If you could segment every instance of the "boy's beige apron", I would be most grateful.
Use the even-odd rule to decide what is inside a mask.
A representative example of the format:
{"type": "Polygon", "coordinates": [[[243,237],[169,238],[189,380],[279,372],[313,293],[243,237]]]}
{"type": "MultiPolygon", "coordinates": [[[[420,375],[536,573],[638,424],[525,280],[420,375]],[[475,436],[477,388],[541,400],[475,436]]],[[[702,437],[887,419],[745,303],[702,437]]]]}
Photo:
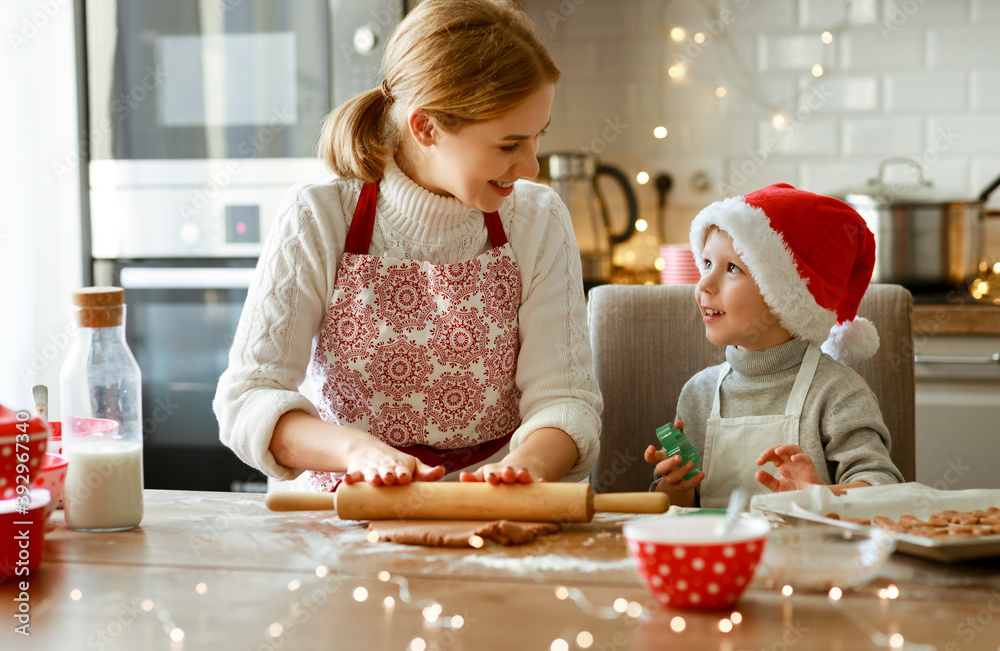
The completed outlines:
{"type": "MultiPolygon", "coordinates": [[[[519,347],[518,314],[521,290],[520,275],[497,212],[484,214],[492,249],[476,257],[459,263],[438,265],[420,261],[368,255],[376,212],[377,184],[365,184],[351,223],[332,296],[310,366],[310,374],[318,393],[318,409],[323,420],[362,430],[430,465],[443,464],[449,473],[482,462],[504,449],[520,423],[519,395],[514,378],[519,347]]],[[[308,472],[310,482],[317,490],[336,490],[341,473],[308,472]]]]}
{"type": "MultiPolygon", "coordinates": [[[[799,445],[799,422],[805,398],[814,377],[821,355],[819,347],[810,344],[805,354],[788,399],[784,415],[756,416],[721,418],[720,393],[722,383],[731,368],[725,361],[721,367],[711,414],[707,422],[703,469],[706,476],[700,487],[700,505],[705,508],[726,508],[732,490],[743,487],[750,495],[768,493],[768,489],[755,480],[754,474],[760,468],[778,477],[778,470],[770,463],[758,467],[754,462],[764,450],[771,446],[786,444],[799,445]]],[[[822,475],[825,468],[816,468],[822,475]]]]}

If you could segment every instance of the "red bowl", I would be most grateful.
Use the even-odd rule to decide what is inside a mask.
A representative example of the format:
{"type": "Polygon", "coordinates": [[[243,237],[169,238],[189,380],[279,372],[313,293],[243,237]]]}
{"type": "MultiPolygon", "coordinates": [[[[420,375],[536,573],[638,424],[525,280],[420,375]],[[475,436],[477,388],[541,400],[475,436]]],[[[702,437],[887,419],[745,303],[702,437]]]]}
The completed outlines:
{"type": "Polygon", "coordinates": [[[51,500],[47,508],[49,514],[54,510],[62,505],[64,485],[68,464],[68,459],[63,455],[49,452],[45,456],[38,474],[33,484],[33,488],[42,488],[48,490],[51,496],[51,500]]]}
{"type": "Polygon", "coordinates": [[[0,500],[0,581],[15,580],[28,574],[36,568],[42,561],[44,531],[47,506],[52,498],[45,489],[32,489],[29,495],[29,504],[25,513],[18,513],[17,499],[0,500]]]}
{"type": "Polygon", "coordinates": [[[739,521],[730,535],[724,538],[720,535],[725,517],[721,514],[654,518],[626,524],[623,532],[639,574],[651,592],[662,605],[677,608],[710,610],[730,607],[740,598],[753,576],[765,546],[770,526],[763,518],[745,518],[739,521]]]}
{"type": "Polygon", "coordinates": [[[30,486],[36,477],[46,451],[49,431],[42,423],[32,432],[28,421],[17,423],[12,420],[0,430],[0,501],[16,497],[16,485],[30,486]],[[19,426],[25,426],[30,431],[24,432],[20,431],[19,426]]]}

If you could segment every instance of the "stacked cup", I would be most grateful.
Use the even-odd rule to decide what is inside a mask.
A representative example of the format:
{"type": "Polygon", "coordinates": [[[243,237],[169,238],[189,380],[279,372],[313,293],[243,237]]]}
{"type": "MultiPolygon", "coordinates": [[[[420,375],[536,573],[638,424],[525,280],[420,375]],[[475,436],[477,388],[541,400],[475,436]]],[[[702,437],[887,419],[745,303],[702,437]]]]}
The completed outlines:
{"type": "Polygon", "coordinates": [[[694,260],[690,243],[682,244],[663,244],[660,248],[660,255],[663,265],[660,273],[661,277],[661,284],[668,285],[696,284],[700,279],[700,273],[694,260]]]}

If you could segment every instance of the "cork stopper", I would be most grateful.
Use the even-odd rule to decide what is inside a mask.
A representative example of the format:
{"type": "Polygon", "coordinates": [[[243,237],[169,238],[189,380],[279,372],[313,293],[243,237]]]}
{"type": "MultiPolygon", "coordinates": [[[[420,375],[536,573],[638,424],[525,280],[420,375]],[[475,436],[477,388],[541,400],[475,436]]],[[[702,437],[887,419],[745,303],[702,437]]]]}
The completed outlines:
{"type": "Polygon", "coordinates": [[[73,304],[77,306],[76,317],[78,326],[92,328],[114,327],[121,326],[123,321],[124,289],[117,287],[85,287],[73,293],[73,304]]]}

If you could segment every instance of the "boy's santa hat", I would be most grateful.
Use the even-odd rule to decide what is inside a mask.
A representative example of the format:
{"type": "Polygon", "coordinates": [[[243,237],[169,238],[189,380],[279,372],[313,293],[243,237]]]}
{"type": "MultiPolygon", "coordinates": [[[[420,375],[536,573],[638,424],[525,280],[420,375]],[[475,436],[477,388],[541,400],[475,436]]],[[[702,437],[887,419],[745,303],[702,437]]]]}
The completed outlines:
{"type": "Polygon", "coordinates": [[[871,357],[878,350],[879,340],[875,326],[868,320],[857,316],[858,307],[871,279],[875,261],[874,237],[863,219],[851,206],[837,199],[799,190],[787,184],[774,184],[741,197],[733,197],[711,204],[698,214],[691,225],[690,236],[694,257],[700,268],[703,264],[703,251],[709,228],[713,225],[732,236],[734,249],[740,256],[760,289],[763,299],[782,325],[794,336],[821,346],[822,350],[842,363],[854,363],[871,357]]]}

